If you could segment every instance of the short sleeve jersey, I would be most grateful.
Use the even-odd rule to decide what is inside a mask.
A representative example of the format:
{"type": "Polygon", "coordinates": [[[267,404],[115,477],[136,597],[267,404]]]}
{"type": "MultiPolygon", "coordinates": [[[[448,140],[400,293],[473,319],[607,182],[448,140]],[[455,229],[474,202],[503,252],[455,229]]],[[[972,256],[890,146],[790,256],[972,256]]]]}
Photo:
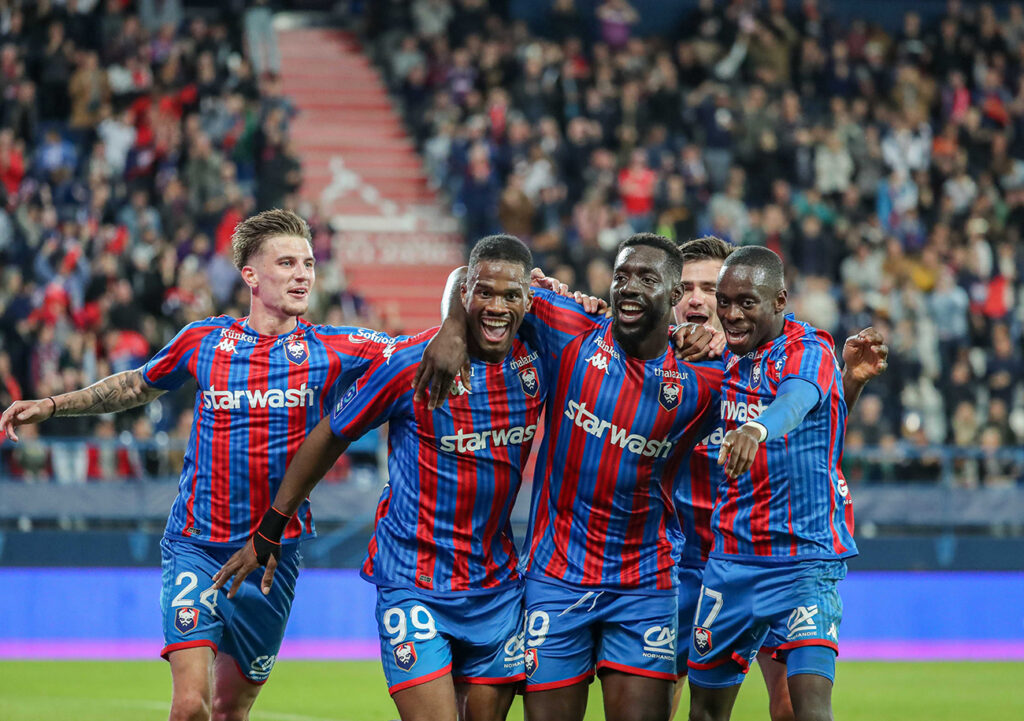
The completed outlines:
{"type": "Polygon", "coordinates": [[[379,586],[413,588],[430,595],[467,595],[491,592],[518,578],[518,556],[509,518],[522,481],[522,473],[535,435],[548,384],[537,350],[517,337],[501,364],[472,360],[470,378],[458,376],[445,403],[431,413],[424,403],[413,403],[412,382],[428,341],[437,333],[435,329],[386,349],[362,378],[346,394],[332,414],[330,424],[335,435],[350,441],[387,420],[390,480],[380,499],[374,532],[362,570],[363,577],[379,586]]]}
{"type": "Polygon", "coordinates": [[[542,336],[546,364],[551,370],[552,386],[545,417],[546,434],[541,449],[532,507],[529,575],[576,585],[643,591],[670,591],[676,584],[675,566],[680,536],[672,496],[674,478],[716,410],[722,370],[718,364],[688,364],[676,360],[666,341],[664,353],[649,361],[630,357],[614,338],[610,319],[577,318],[558,311],[576,304],[551,294],[536,292],[534,298],[534,319],[526,322],[542,336]]]}
{"type": "MultiPolygon", "coordinates": [[[[189,324],[143,367],[145,382],[156,388],[173,391],[192,378],[197,383],[193,422],[178,489],[165,530],[165,536],[200,544],[242,544],[252,533],[277,492],[287,465],[304,438],[353,381],[363,374],[373,358],[394,340],[385,334],[359,328],[316,326],[301,319],[293,332],[278,336],[260,335],[243,319],[220,316],[189,324]]],[[[284,541],[289,542],[314,533],[311,511],[307,500],[285,530],[284,541]]]]}

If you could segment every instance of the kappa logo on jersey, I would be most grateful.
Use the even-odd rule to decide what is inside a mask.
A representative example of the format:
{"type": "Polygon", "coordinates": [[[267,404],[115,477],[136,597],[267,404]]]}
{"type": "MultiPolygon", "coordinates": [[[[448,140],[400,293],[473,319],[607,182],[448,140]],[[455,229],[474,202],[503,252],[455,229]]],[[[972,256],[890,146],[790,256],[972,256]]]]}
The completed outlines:
{"type": "Polygon", "coordinates": [[[610,431],[608,438],[609,442],[633,453],[647,457],[666,457],[673,446],[673,442],[667,440],[649,439],[642,435],[630,433],[628,428],[621,428],[614,424],[599,418],[587,409],[586,403],[578,403],[570,400],[564,415],[573,421],[576,426],[582,428],[585,432],[598,438],[603,438],[606,431],[610,431]]]}
{"type": "Polygon", "coordinates": [[[389,365],[391,358],[395,351],[397,347],[397,343],[391,342],[383,349],[382,354],[385,360],[385,365],[389,365]]]}
{"type": "Polygon", "coordinates": [[[236,349],[236,342],[230,339],[222,337],[220,341],[216,347],[216,350],[220,350],[229,354],[233,354],[236,349]]]}
{"type": "Polygon", "coordinates": [[[241,408],[243,404],[251,408],[291,408],[312,406],[316,400],[314,390],[304,383],[297,389],[290,388],[283,390],[278,388],[264,389],[250,389],[231,391],[227,390],[217,391],[214,386],[202,393],[203,404],[204,408],[214,410],[232,410],[241,408]]]}
{"type": "Polygon", "coordinates": [[[333,414],[335,418],[339,416],[345,407],[353,401],[359,392],[358,381],[349,388],[336,406],[333,414]]]}
{"type": "Polygon", "coordinates": [[[539,387],[537,375],[535,369],[531,367],[524,370],[520,371],[518,375],[521,382],[524,393],[531,397],[536,397],[539,387]]]}
{"type": "Polygon", "coordinates": [[[456,376],[452,383],[450,391],[450,395],[455,396],[461,396],[469,393],[470,391],[468,386],[464,383],[460,372],[460,374],[456,376]]]}
{"type": "Polygon", "coordinates": [[[832,638],[833,640],[838,641],[838,632],[836,624],[832,622],[827,630],[826,635],[832,638]]]}
{"type": "Polygon", "coordinates": [[[276,661],[276,655],[260,655],[252,660],[250,664],[250,675],[257,680],[264,679],[268,677],[276,661]]]}
{"type": "Polygon", "coordinates": [[[198,625],[200,610],[193,607],[181,607],[176,610],[174,625],[176,630],[180,633],[187,634],[196,629],[198,625]]]}
{"type": "Polygon", "coordinates": [[[756,388],[760,385],[761,377],[761,364],[759,360],[756,360],[752,368],[749,388],[756,388]]]}
{"type": "Polygon", "coordinates": [[[603,353],[598,352],[588,358],[584,361],[595,368],[604,371],[607,375],[609,362],[607,356],[603,353]]]}
{"type": "Polygon", "coordinates": [[[503,429],[491,429],[479,432],[469,432],[459,429],[456,434],[440,437],[440,447],[442,451],[448,452],[471,453],[493,447],[500,447],[520,444],[532,440],[536,432],[537,425],[519,426],[503,429]]]}
{"type": "Polygon", "coordinates": [[[414,666],[417,660],[417,653],[413,642],[409,641],[401,644],[393,648],[393,652],[396,664],[399,668],[407,672],[414,666]]]}
{"type": "Polygon", "coordinates": [[[681,389],[678,384],[669,382],[664,382],[660,384],[659,402],[666,411],[672,411],[679,405],[681,394],[681,389]]]}
{"type": "Polygon", "coordinates": [[[303,340],[296,339],[286,342],[286,353],[288,360],[294,364],[299,365],[305,363],[309,356],[307,343],[303,340]]]}
{"type": "Polygon", "coordinates": [[[749,404],[743,401],[732,401],[722,398],[720,406],[720,410],[722,419],[728,421],[735,421],[739,423],[743,423],[758,418],[768,406],[759,401],[749,404]]]}
{"type": "Polygon", "coordinates": [[[814,634],[817,629],[814,618],[818,613],[818,606],[815,604],[807,607],[799,606],[792,611],[787,621],[787,625],[788,633],[787,638],[792,639],[798,636],[814,634]]]}
{"type": "Polygon", "coordinates": [[[525,650],[524,655],[525,672],[527,677],[532,677],[536,671],[539,665],[539,658],[537,649],[532,648],[525,650]]]}
{"type": "Polygon", "coordinates": [[[644,656],[666,656],[675,657],[675,652],[676,630],[668,626],[652,626],[645,631],[643,648],[644,652],[644,656]]]}
{"type": "Polygon", "coordinates": [[[693,647],[700,656],[706,656],[712,649],[712,634],[711,630],[706,628],[697,626],[693,631],[693,647]]]}

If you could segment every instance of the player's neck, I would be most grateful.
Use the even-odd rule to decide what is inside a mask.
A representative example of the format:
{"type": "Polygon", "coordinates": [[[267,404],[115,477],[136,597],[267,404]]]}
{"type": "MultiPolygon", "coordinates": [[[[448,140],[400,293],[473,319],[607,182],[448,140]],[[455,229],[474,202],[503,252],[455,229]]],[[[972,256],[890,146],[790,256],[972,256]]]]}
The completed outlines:
{"type": "Polygon", "coordinates": [[[614,339],[626,352],[628,356],[645,361],[651,360],[659,357],[666,352],[668,345],[668,325],[666,322],[643,337],[628,336],[617,332],[613,326],[612,333],[614,339]]]}
{"type": "Polygon", "coordinates": [[[271,311],[254,299],[251,305],[247,324],[260,335],[278,336],[290,333],[297,327],[298,317],[271,311]]]}

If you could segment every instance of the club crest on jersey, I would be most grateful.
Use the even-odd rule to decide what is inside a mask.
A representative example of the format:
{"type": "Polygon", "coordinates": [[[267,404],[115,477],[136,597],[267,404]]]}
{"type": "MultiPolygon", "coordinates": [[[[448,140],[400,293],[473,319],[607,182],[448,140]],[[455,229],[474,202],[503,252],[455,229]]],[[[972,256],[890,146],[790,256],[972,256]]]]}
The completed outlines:
{"type": "Polygon", "coordinates": [[[539,384],[536,371],[533,367],[528,367],[518,373],[524,393],[532,398],[536,397],[539,389],[539,384]]]}
{"type": "Polygon", "coordinates": [[[703,627],[695,626],[693,632],[693,644],[694,648],[700,656],[706,656],[712,649],[712,634],[711,630],[703,627]]]}
{"type": "Polygon", "coordinates": [[[527,677],[532,677],[536,671],[539,665],[539,661],[537,649],[525,649],[524,659],[525,671],[527,677]]]}
{"type": "Polygon", "coordinates": [[[309,356],[308,349],[306,341],[298,339],[290,340],[286,343],[286,354],[290,362],[297,365],[305,363],[309,356]]]}
{"type": "Polygon", "coordinates": [[[761,379],[761,364],[759,360],[755,360],[751,372],[751,376],[750,383],[748,387],[752,389],[759,386],[761,379]]]}
{"type": "Polygon", "coordinates": [[[393,651],[396,664],[401,670],[408,672],[415,664],[417,660],[417,653],[413,642],[409,641],[401,644],[395,647],[393,651]]]}
{"type": "Polygon", "coordinates": [[[193,607],[181,607],[176,610],[174,623],[175,629],[180,633],[187,634],[196,629],[198,625],[200,610],[193,607]]]}
{"type": "Polygon", "coordinates": [[[681,388],[677,383],[669,382],[660,383],[659,402],[666,411],[672,411],[678,406],[681,398],[681,388]]]}

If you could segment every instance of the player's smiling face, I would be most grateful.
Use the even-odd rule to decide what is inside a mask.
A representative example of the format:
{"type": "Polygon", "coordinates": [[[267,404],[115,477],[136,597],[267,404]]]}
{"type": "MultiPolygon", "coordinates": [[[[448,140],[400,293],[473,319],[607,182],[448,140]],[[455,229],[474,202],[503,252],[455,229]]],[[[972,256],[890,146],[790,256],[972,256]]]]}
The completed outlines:
{"type": "Polygon", "coordinates": [[[709,322],[717,329],[721,328],[716,311],[716,289],[718,276],[724,261],[717,259],[706,259],[684,262],[681,278],[683,292],[682,299],[673,309],[677,323],[693,322],[702,325],[709,322]]]}
{"type": "Polygon", "coordinates": [[[771,289],[763,283],[763,271],[750,266],[734,265],[723,268],[717,284],[717,314],[725,334],[729,350],[738,355],[744,355],[773,339],[782,331],[787,294],[785,289],[771,289]]]}
{"type": "Polygon", "coordinates": [[[669,268],[665,251],[655,247],[644,245],[626,247],[619,253],[614,267],[611,290],[611,302],[613,313],[613,331],[617,340],[633,355],[646,357],[646,353],[637,351],[637,346],[656,333],[664,340],[672,307],[678,303],[682,295],[681,284],[667,275],[669,268]]]}
{"type": "Polygon", "coordinates": [[[529,289],[528,273],[520,262],[497,260],[482,260],[469,269],[462,292],[462,297],[467,316],[468,332],[467,337],[470,355],[486,362],[500,362],[507,354],[512,344],[513,339],[530,307],[532,293],[529,289]]]}
{"type": "Polygon", "coordinates": [[[309,297],[315,278],[314,259],[310,245],[304,238],[297,236],[275,236],[265,240],[259,252],[251,258],[249,263],[242,271],[243,277],[263,307],[273,315],[293,317],[305,313],[309,304],[309,297]]]}

